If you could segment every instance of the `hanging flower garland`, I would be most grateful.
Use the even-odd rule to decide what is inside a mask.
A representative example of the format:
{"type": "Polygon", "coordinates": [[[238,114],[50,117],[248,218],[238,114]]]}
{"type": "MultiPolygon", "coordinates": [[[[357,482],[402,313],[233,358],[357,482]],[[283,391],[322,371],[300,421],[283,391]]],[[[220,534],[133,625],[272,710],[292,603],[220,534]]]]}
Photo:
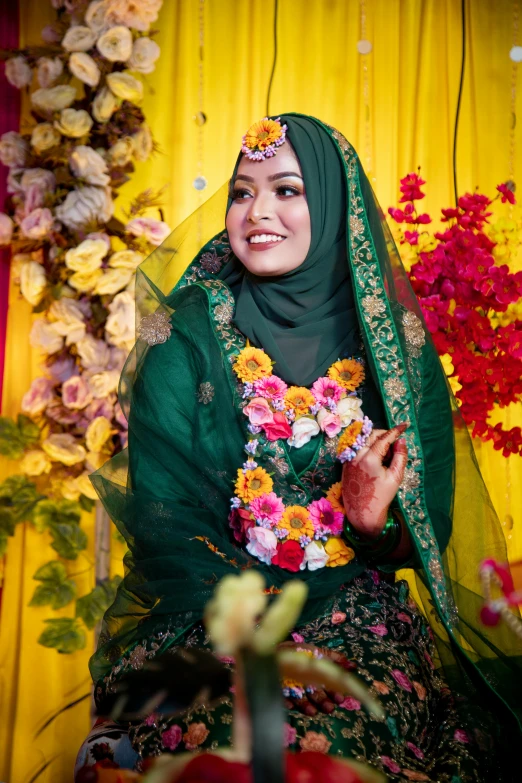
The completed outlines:
{"type": "MultiPolygon", "coordinates": [[[[10,477],[0,488],[4,517],[0,529],[0,556],[19,521],[29,521],[50,534],[53,547],[61,559],[44,565],[33,577],[39,582],[32,603],[60,608],[76,597],[76,585],[68,576],[65,564],[86,549],[88,540],[80,525],[81,510],[91,510],[96,496],[87,476],[127,443],[127,422],[117,401],[117,387],[121,370],[134,341],[134,282],[136,266],[171,232],[168,224],[144,214],[160,204],[157,194],[147,191],[132,201],[125,224],[114,217],[114,199],[119,188],[130,179],[136,163],[147,161],[155,146],[140,106],[143,95],[142,74],[152,73],[161,51],[149,26],[156,21],[163,0],[94,0],[52,0],[58,20],[41,31],[46,47],[32,47],[12,54],[5,63],[6,78],[19,89],[37,87],[29,94],[34,125],[28,133],[7,132],[0,138],[0,161],[9,168],[7,209],[0,216],[0,245],[12,245],[12,275],[36,314],[30,336],[31,345],[45,354],[43,371],[23,397],[19,419],[0,418],[0,453],[20,461],[21,474],[10,477]]],[[[39,642],[67,653],[85,644],[85,634],[76,619],[50,620],[39,642]]],[[[78,599],[75,613],[92,629],[114,594],[115,580],[78,599]]]]}

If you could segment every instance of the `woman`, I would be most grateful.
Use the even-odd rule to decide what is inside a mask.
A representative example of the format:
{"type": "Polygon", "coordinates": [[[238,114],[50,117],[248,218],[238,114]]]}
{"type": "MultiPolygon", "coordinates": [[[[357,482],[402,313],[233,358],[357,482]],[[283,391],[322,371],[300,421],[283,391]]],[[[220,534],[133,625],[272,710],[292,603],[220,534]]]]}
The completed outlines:
{"type": "MultiPolygon", "coordinates": [[[[140,267],[137,283],[142,335],[125,368],[120,394],[129,418],[129,449],[95,474],[93,481],[110,515],[127,539],[126,576],[106,619],[91,669],[100,706],[120,675],[172,646],[207,646],[201,620],[203,608],[220,576],[245,566],[260,568],[273,590],[297,575],[309,584],[309,599],[292,641],[312,644],[346,665],[346,658],[381,700],[387,714],[386,722],[373,721],[353,698],[340,703],[335,694],[304,693],[297,683],[283,683],[288,712],[287,741],[293,749],[318,749],[363,760],[384,771],[391,780],[486,781],[498,741],[481,709],[468,710],[463,694],[503,713],[504,737],[516,723],[507,705],[513,694],[512,642],[503,630],[477,628],[478,589],[477,567],[483,555],[505,558],[502,536],[444,376],[397,254],[354,150],[340,133],[309,116],[290,114],[254,125],[246,135],[230,185],[225,232],[213,229],[222,193],[212,199],[140,267]],[[407,583],[394,581],[395,570],[415,567],[419,592],[431,629],[409,596],[407,583]]],[[[129,729],[130,742],[139,757],[226,744],[230,733],[230,701],[173,719],[152,715],[129,729]]]]}

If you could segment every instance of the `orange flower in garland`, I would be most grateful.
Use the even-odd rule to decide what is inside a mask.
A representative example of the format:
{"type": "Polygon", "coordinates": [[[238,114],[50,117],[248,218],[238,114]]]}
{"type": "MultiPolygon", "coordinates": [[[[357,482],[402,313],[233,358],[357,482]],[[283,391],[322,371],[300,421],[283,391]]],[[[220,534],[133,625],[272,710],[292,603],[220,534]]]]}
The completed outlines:
{"type": "Polygon", "coordinates": [[[300,537],[304,535],[313,538],[314,532],[314,528],[308,510],[304,507],[297,505],[287,507],[277,527],[288,531],[287,535],[289,539],[299,541],[300,537]]]}
{"type": "Polygon", "coordinates": [[[353,359],[342,359],[331,366],[328,371],[328,377],[337,382],[342,387],[348,391],[354,391],[364,380],[365,376],[364,369],[360,362],[353,359]]]}
{"type": "Polygon", "coordinates": [[[309,412],[309,408],[315,404],[315,399],[311,392],[305,387],[291,386],[286,393],[285,398],[286,407],[294,410],[296,415],[304,415],[309,412]]]}
{"type": "Polygon", "coordinates": [[[342,513],[344,515],[346,512],[342,500],[342,482],[339,481],[332,485],[328,491],[326,495],[326,499],[330,502],[334,511],[342,513]]]}
{"type": "Polygon", "coordinates": [[[246,347],[239,354],[233,366],[234,371],[241,381],[246,382],[252,382],[272,375],[272,364],[269,358],[265,352],[254,347],[246,347]]]}
{"type": "Polygon", "coordinates": [[[249,159],[260,161],[275,155],[279,146],[285,142],[287,126],[281,124],[279,120],[272,120],[265,117],[263,120],[256,122],[251,126],[243,137],[242,142],[242,151],[249,159]]]}
{"type": "Polygon", "coordinates": [[[235,486],[235,494],[245,503],[249,503],[254,499],[262,495],[270,493],[273,488],[273,481],[267,472],[262,467],[258,467],[253,470],[248,470],[244,473],[242,469],[237,470],[237,480],[235,486]]]}
{"type": "Polygon", "coordinates": [[[342,454],[343,451],[353,445],[363,429],[363,423],[360,421],[355,421],[347,427],[346,427],[338,441],[337,450],[337,454],[342,454]]]}

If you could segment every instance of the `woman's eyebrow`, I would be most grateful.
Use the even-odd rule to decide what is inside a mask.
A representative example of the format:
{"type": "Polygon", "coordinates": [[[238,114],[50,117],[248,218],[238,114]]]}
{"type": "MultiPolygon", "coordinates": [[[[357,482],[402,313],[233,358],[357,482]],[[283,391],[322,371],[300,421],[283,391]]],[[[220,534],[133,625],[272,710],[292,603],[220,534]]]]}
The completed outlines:
{"type": "MultiPolygon", "coordinates": [[[[287,172],[279,172],[268,177],[268,181],[273,181],[287,177],[296,177],[300,179],[303,179],[299,173],[295,172],[285,171],[287,172]]],[[[253,183],[255,181],[254,178],[247,175],[243,175],[237,174],[235,180],[242,180],[253,183]]]]}

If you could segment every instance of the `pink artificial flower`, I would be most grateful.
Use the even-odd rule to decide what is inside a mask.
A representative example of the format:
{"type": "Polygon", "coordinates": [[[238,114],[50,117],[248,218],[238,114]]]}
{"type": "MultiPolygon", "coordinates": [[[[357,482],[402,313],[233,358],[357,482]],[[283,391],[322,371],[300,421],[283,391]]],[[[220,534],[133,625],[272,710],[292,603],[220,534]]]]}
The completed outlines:
{"type": "Polygon", "coordinates": [[[346,613],[342,612],[334,612],[332,615],[331,620],[332,624],[336,625],[339,624],[343,623],[346,619],[346,613]]]}
{"type": "Polygon", "coordinates": [[[92,393],[87,383],[83,377],[77,375],[70,378],[62,385],[62,402],[67,408],[79,410],[85,408],[93,399],[92,393]]]}
{"type": "Polygon", "coordinates": [[[114,417],[116,422],[124,429],[128,429],[128,421],[123,411],[119,402],[117,402],[114,407],[114,417]]]}
{"type": "Polygon", "coordinates": [[[48,234],[53,225],[54,219],[51,211],[47,208],[37,208],[23,219],[20,226],[21,231],[25,237],[32,239],[41,239],[48,234]]]}
{"type": "Polygon", "coordinates": [[[311,391],[317,402],[323,405],[327,405],[330,400],[337,402],[340,400],[344,392],[343,388],[337,384],[334,380],[327,377],[319,377],[311,387],[311,391]]]}
{"type": "Polygon", "coordinates": [[[385,756],[381,756],[380,759],[382,764],[387,768],[394,774],[398,774],[401,770],[401,768],[394,760],[389,757],[385,756]]]}
{"type": "Polygon", "coordinates": [[[391,674],[401,689],[412,692],[412,685],[408,677],[404,673],[399,670],[391,670],[391,674]]]}
{"type": "Polygon", "coordinates": [[[151,244],[158,246],[169,236],[171,230],[167,223],[150,218],[142,217],[135,218],[128,222],[125,227],[126,231],[138,237],[143,236],[151,244]]]}
{"type": "Polygon", "coordinates": [[[284,737],[283,741],[284,743],[284,747],[288,747],[296,742],[297,734],[296,729],[289,724],[290,723],[284,722],[284,737]]]}
{"type": "Polygon", "coordinates": [[[233,531],[234,538],[241,544],[245,543],[247,539],[247,535],[248,531],[255,526],[255,521],[249,510],[240,507],[231,511],[228,517],[229,524],[233,531]]]}
{"type": "Polygon", "coordinates": [[[247,532],[248,541],[246,548],[249,553],[269,566],[277,551],[277,545],[278,541],[274,533],[270,530],[266,528],[256,526],[251,528],[247,532]]]}
{"type": "Polygon", "coordinates": [[[73,358],[69,356],[63,356],[55,361],[48,365],[47,369],[55,381],[62,383],[67,380],[73,375],[78,375],[78,369],[73,358]]]}
{"type": "Polygon", "coordinates": [[[258,520],[272,524],[276,524],[281,518],[285,509],[283,501],[273,492],[259,496],[251,501],[249,505],[250,511],[254,516],[258,520]]]}
{"type": "Polygon", "coordinates": [[[407,202],[421,199],[425,197],[425,194],[419,188],[426,183],[417,173],[410,173],[400,180],[401,184],[400,189],[403,195],[400,200],[400,202],[407,202]]]}
{"type": "Polygon", "coordinates": [[[404,241],[411,245],[411,246],[418,245],[419,234],[418,231],[405,231],[404,233],[404,237],[405,237],[404,241]]]}
{"type": "Polygon", "coordinates": [[[259,426],[273,422],[274,416],[266,399],[259,397],[255,397],[249,404],[243,408],[244,415],[248,416],[250,423],[255,426],[259,426]]]}
{"type": "Polygon", "coordinates": [[[511,204],[515,204],[516,202],[515,196],[513,190],[510,188],[508,183],[503,183],[505,184],[498,185],[497,188],[502,197],[501,199],[502,203],[508,202],[511,204]]]}
{"type": "Polygon", "coordinates": [[[397,619],[403,622],[405,622],[409,624],[412,624],[412,620],[410,616],[405,613],[401,612],[397,614],[397,619]]]}
{"type": "Polygon", "coordinates": [[[383,637],[387,635],[388,631],[385,625],[383,624],[379,624],[374,626],[368,627],[369,628],[367,629],[376,635],[383,637]]]}
{"type": "Polygon", "coordinates": [[[33,380],[30,389],[26,393],[22,399],[21,407],[23,412],[28,415],[35,416],[43,412],[53,398],[53,381],[45,377],[41,377],[33,380]]]}
{"type": "Polygon", "coordinates": [[[342,532],[343,527],[344,515],[340,512],[335,511],[329,501],[325,498],[320,499],[312,502],[307,508],[309,512],[315,531],[321,534],[338,535],[342,532]]]}
{"type": "Polygon", "coordinates": [[[268,377],[262,378],[254,382],[254,387],[255,393],[261,397],[274,401],[282,401],[288,389],[287,384],[281,379],[274,375],[268,377]]]}
{"type": "Polygon", "coordinates": [[[461,729],[457,729],[454,733],[454,739],[459,742],[466,744],[470,742],[469,736],[467,732],[461,729]]]}
{"type": "Polygon", "coordinates": [[[110,421],[112,420],[114,413],[114,407],[111,401],[106,398],[100,398],[93,401],[84,409],[83,414],[89,422],[90,421],[102,415],[110,421]]]}
{"type": "Polygon", "coordinates": [[[424,753],[416,746],[412,743],[408,741],[406,745],[412,752],[416,757],[417,758],[421,760],[424,759],[424,753]]]}
{"type": "Polygon", "coordinates": [[[157,713],[153,712],[144,721],[145,725],[150,726],[155,726],[157,721],[159,717],[157,713]]]}
{"type": "Polygon", "coordinates": [[[49,404],[45,410],[46,417],[60,424],[67,426],[74,424],[79,424],[80,416],[79,412],[69,409],[64,406],[56,399],[49,404]]]}
{"type": "Polygon", "coordinates": [[[330,438],[335,437],[341,430],[341,417],[337,414],[322,409],[317,416],[317,421],[322,431],[330,438]]]}
{"type": "Polygon", "coordinates": [[[291,635],[294,642],[297,643],[304,643],[305,640],[303,636],[297,632],[293,632],[291,635]]]}
{"type": "Polygon", "coordinates": [[[339,706],[350,711],[356,711],[361,709],[361,703],[353,697],[348,697],[341,702],[339,706]]]}
{"type": "Polygon", "coordinates": [[[43,206],[45,193],[42,187],[39,184],[35,183],[29,186],[25,192],[24,213],[24,217],[28,215],[38,208],[43,206]]]}
{"type": "Polygon", "coordinates": [[[273,421],[262,425],[266,437],[268,441],[275,441],[281,439],[288,439],[292,434],[292,429],[288,423],[284,414],[280,412],[273,413],[273,421]]]}
{"type": "Polygon", "coordinates": [[[175,750],[181,741],[183,735],[181,727],[178,725],[174,724],[161,734],[161,738],[163,746],[169,750],[175,750]]]}

